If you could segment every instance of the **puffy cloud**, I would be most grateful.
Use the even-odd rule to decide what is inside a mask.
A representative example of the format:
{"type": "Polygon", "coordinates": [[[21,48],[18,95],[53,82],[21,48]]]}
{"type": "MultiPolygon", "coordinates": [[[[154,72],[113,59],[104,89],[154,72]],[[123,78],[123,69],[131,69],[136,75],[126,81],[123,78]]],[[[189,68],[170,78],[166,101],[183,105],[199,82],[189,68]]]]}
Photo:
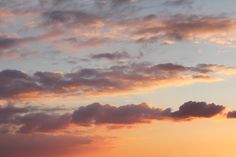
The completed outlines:
{"type": "Polygon", "coordinates": [[[180,105],[179,110],[172,113],[172,117],[179,119],[185,118],[198,117],[211,117],[219,113],[225,109],[225,107],[221,105],[217,105],[213,103],[209,104],[208,104],[205,102],[195,102],[189,101],[191,102],[184,103],[181,107],[180,105]]]}
{"type": "Polygon", "coordinates": [[[40,113],[34,113],[28,114],[24,116],[20,116],[15,118],[17,124],[18,124],[22,125],[18,131],[17,132],[21,133],[25,133],[44,132],[51,132],[57,130],[66,128],[70,123],[71,121],[71,115],[69,114],[57,115],[59,114],[47,114],[42,112],[40,113]]]}
{"type": "Polygon", "coordinates": [[[204,102],[194,102],[190,101],[185,103],[179,107],[179,110],[173,112],[169,109],[162,110],[158,108],[150,107],[146,104],[132,105],[128,105],[117,107],[112,106],[108,105],[102,105],[97,103],[89,105],[84,107],[80,107],[79,109],[74,111],[73,116],[73,122],[79,125],[89,126],[93,124],[97,125],[102,124],[123,124],[146,123],[152,120],[163,120],[167,119],[174,120],[185,120],[193,118],[207,118],[212,117],[222,112],[225,108],[224,106],[213,104],[208,104],[204,102]]]}
{"type": "Polygon", "coordinates": [[[13,121],[14,120],[14,116],[20,114],[26,113],[30,111],[29,108],[23,108],[17,107],[10,105],[8,105],[4,107],[0,107],[0,123],[9,123],[13,121]]]}
{"type": "Polygon", "coordinates": [[[88,126],[93,124],[97,125],[102,124],[130,124],[137,123],[148,122],[148,119],[154,119],[154,117],[159,115],[162,111],[160,109],[150,108],[148,105],[144,104],[134,105],[128,105],[117,107],[116,107],[109,105],[102,105],[98,103],[95,103],[84,107],[80,107],[79,109],[74,111],[73,116],[73,122],[79,125],[81,125],[88,126]]]}
{"type": "Polygon", "coordinates": [[[41,108],[37,106],[17,106],[10,104],[9,105],[0,107],[0,132],[4,132],[8,133],[13,132],[25,133],[44,132],[51,132],[62,129],[66,128],[70,123],[71,121],[71,114],[65,112],[69,112],[64,108],[57,107],[53,108],[41,108]]]}
{"type": "Polygon", "coordinates": [[[31,92],[33,90],[39,89],[37,85],[32,79],[31,77],[24,73],[16,70],[5,70],[0,72],[0,79],[1,83],[0,96],[2,98],[7,97],[11,97],[18,94],[23,93],[31,92]]]}
{"type": "Polygon", "coordinates": [[[236,111],[231,111],[227,113],[227,118],[236,118],[236,111]]]}

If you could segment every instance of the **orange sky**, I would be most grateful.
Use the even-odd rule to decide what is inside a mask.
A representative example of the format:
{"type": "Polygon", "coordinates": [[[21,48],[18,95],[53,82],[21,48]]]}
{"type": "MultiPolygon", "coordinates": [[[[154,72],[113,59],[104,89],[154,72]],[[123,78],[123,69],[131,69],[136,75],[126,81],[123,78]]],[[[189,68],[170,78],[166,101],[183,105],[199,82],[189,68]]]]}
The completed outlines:
{"type": "Polygon", "coordinates": [[[230,0],[84,0],[0,0],[0,157],[235,157],[236,133],[236,101],[235,97],[236,81],[236,0],[230,0]]]}
{"type": "MultiPolygon", "coordinates": [[[[107,143],[103,143],[97,147],[101,148],[95,150],[81,156],[88,157],[96,157],[111,156],[118,157],[122,156],[139,157],[147,156],[152,157],[158,156],[173,157],[179,156],[184,157],[200,157],[198,156],[205,157],[213,156],[218,157],[225,156],[230,157],[234,157],[235,153],[234,149],[236,139],[234,135],[236,130],[236,127],[233,126],[235,122],[234,120],[226,122],[219,120],[196,120],[198,121],[190,122],[177,123],[167,122],[156,122],[150,125],[143,125],[132,128],[126,129],[117,130],[113,130],[109,133],[105,131],[101,134],[108,136],[116,136],[116,138],[108,140],[107,143]]],[[[69,155],[67,156],[71,157],[73,156],[69,155]]]]}

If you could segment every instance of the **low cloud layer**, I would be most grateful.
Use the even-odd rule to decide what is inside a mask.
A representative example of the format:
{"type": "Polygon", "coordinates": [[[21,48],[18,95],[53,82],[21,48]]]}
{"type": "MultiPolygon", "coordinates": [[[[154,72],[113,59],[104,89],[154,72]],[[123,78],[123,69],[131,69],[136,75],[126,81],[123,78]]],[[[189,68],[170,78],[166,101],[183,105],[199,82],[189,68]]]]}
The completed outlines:
{"type": "MultiPolygon", "coordinates": [[[[87,152],[88,146],[90,151],[95,143],[99,141],[99,137],[77,136],[68,135],[66,129],[70,130],[75,126],[82,129],[101,126],[105,126],[109,129],[119,129],[122,125],[122,127],[135,125],[143,123],[150,123],[155,120],[179,122],[188,121],[201,118],[211,118],[218,115],[224,116],[225,108],[224,106],[211,103],[189,101],[180,106],[177,110],[173,111],[169,108],[165,109],[161,109],[156,107],[152,107],[145,103],[139,104],[132,104],[120,106],[118,107],[107,104],[103,105],[99,103],[95,103],[85,106],[81,106],[75,109],[70,112],[66,113],[56,108],[49,108],[45,109],[34,106],[17,106],[10,104],[9,105],[0,107],[0,156],[9,157],[30,157],[32,156],[39,157],[43,156],[48,157],[63,157],[65,154],[70,155],[80,154],[87,152]]],[[[227,118],[235,118],[235,111],[229,111],[227,118]]]]}
{"type": "Polygon", "coordinates": [[[85,150],[87,145],[92,144],[93,140],[87,137],[82,137],[63,135],[58,136],[58,135],[54,136],[50,135],[34,135],[18,134],[12,135],[0,134],[0,156],[5,157],[42,157],[42,156],[47,157],[62,157],[71,153],[82,153],[84,149],[85,150]]]}
{"type": "Polygon", "coordinates": [[[102,95],[119,94],[136,91],[142,88],[143,89],[157,88],[162,86],[180,84],[187,84],[195,82],[215,81],[221,79],[221,75],[234,75],[236,72],[236,67],[227,67],[219,65],[211,65],[203,64],[191,67],[168,63],[164,64],[151,65],[146,63],[141,63],[139,64],[131,64],[115,66],[108,68],[101,69],[101,68],[82,69],[75,72],[66,73],[46,72],[36,72],[32,75],[16,70],[4,70],[0,72],[0,79],[1,83],[0,88],[0,99],[19,98],[29,98],[38,97],[44,95],[51,95],[55,96],[60,95],[102,95]]]}
{"type": "Polygon", "coordinates": [[[10,111],[8,106],[0,108],[2,117],[1,118],[0,126],[5,126],[4,129],[7,130],[6,125],[10,126],[7,133],[15,133],[13,132],[28,134],[28,133],[47,132],[53,132],[57,131],[64,130],[70,126],[75,125],[83,127],[97,126],[102,125],[131,125],[141,123],[149,123],[154,120],[184,121],[192,120],[198,118],[210,118],[219,114],[224,111],[225,107],[221,105],[217,105],[213,103],[209,104],[205,102],[199,102],[189,101],[180,106],[178,110],[173,111],[169,108],[165,109],[155,108],[157,107],[151,107],[144,103],[135,105],[135,104],[126,105],[117,107],[108,104],[104,105],[97,103],[79,107],[79,108],[67,113],[57,113],[42,111],[44,112],[35,110],[28,113],[27,108],[21,107],[12,106],[10,111]]]}

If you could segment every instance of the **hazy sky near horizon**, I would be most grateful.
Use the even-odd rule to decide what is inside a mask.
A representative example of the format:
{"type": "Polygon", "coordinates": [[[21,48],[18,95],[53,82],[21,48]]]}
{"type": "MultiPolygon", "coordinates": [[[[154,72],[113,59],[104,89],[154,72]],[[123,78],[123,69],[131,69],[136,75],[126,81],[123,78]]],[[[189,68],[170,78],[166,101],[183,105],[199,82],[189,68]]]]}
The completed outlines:
{"type": "Polygon", "coordinates": [[[151,157],[161,156],[168,157],[219,157],[223,156],[234,157],[236,112],[235,88],[236,74],[236,0],[230,0],[123,0],[0,0],[0,156],[9,157],[28,157],[32,156],[57,157],[93,157],[108,156],[119,157],[123,156],[138,157],[146,156],[151,157]]]}

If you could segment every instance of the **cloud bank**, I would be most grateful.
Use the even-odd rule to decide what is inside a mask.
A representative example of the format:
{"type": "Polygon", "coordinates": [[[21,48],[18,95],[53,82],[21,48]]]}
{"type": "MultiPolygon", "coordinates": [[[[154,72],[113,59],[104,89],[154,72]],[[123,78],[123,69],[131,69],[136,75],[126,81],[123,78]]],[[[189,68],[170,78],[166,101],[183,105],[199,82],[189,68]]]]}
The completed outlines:
{"type": "Polygon", "coordinates": [[[55,95],[53,96],[62,95],[102,95],[119,94],[137,91],[140,89],[144,89],[157,88],[162,86],[187,84],[197,82],[206,82],[215,81],[221,79],[221,75],[236,75],[236,67],[227,67],[220,65],[206,64],[202,64],[195,66],[184,66],[170,63],[153,65],[146,63],[139,63],[137,64],[129,64],[112,66],[109,68],[87,68],[81,69],[75,72],[62,73],[52,72],[36,72],[32,75],[16,70],[4,70],[0,72],[0,99],[34,97],[38,97],[44,95],[55,95]]]}
{"type": "Polygon", "coordinates": [[[103,105],[99,103],[94,103],[86,106],[82,106],[69,112],[64,113],[60,111],[57,113],[49,111],[42,111],[35,109],[29,112],[28,107],[5,106],[0,108],[1,117],[0,118],[0,126],[6,126],[2,129],[5,129],[6,133],[24,133],[22,134],[40,133],[55,132],[64,130],[74,125],[80,127],[87,127],[105,125],[130,125],[142,123],[149,123],[154,120],[184,121],[193,120],[199,118],[210,118],[220,114],[224,111],[225,107],[221,105],[213,104],[215,103],[208,104],[205,102],[199,102],[189,101],[180,106],[178,110],[173,111],[169,108],[165,109],[155,108],[157,107],[151,107],[145,103],[139,104],[132,104],[120,106],[118,107],[107,104],[103,105]],[[9,127],[7,132],[7,127],[6,125],[10,126],[9,127]]]}

